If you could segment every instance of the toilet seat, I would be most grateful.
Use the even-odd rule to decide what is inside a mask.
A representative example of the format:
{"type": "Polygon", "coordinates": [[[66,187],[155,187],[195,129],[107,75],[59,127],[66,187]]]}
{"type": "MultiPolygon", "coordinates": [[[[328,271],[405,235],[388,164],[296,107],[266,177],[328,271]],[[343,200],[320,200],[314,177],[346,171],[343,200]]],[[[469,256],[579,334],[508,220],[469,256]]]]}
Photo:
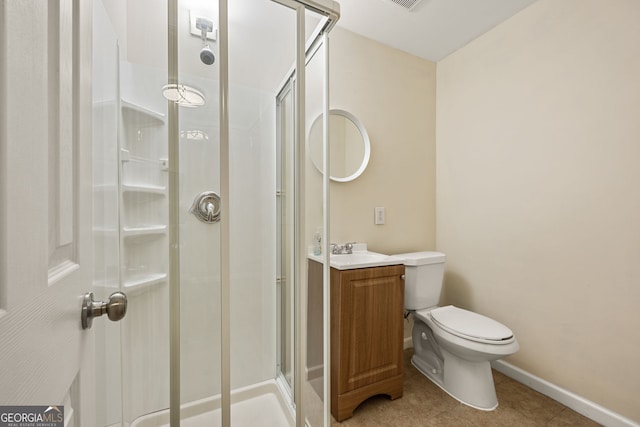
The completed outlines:
{"type": "Polygon", "coordinates": [[[429,312],[430,317],[437,326],[450,333],[461,338],[473,341],[491,344],[508,344],[514,340],[513,332],[509,328],[498,322],[485,316],[450,305],[443,307],[437,308],[429,312]]]}

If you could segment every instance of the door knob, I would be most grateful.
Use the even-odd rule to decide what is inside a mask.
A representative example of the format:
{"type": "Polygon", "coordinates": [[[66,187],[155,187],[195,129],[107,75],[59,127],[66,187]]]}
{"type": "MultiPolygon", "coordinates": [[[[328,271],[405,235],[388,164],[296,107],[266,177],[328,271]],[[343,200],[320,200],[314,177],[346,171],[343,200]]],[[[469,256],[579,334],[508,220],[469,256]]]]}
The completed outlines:
{"type": "Polygon", "coordinates": [[[94,296],[92,292],[89,292],[84,295],[81,314],[82,329],[87,329],[91,328],[93,318],[107,314],[108,318],[113,321],[119,321],[125,316],[127,308],[127,296],[122,292],[116,292],[111,294],[107,302],[99,301],[94,301],[94,296]]]}

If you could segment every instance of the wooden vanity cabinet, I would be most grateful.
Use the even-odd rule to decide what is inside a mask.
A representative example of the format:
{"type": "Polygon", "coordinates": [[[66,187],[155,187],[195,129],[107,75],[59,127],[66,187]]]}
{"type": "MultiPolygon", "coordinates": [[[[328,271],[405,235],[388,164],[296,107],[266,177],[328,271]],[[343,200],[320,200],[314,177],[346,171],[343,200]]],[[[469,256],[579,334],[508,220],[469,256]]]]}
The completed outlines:
{"type": "Polygon", "coordinates": [[[351,417],[355,408],[365,400],[375,395],[388,395],[392,400],[401,397],[403,392],[403,349],[404,271],[404,264],[348,270],[330,269],[331,313],[331,412],[336,420],[341,421],[351,417]]]}

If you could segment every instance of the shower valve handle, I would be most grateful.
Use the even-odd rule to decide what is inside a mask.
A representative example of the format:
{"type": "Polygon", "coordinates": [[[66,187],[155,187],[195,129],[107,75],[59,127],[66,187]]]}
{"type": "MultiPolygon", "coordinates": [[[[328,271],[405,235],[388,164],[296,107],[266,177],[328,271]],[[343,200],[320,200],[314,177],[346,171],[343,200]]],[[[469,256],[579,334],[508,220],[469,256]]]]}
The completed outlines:
{"type": "Polygon", "coordinates": [[[218,194],[212,191],[205,191],[196,196],[189,212],[196,216],[202,222],[211,224],[219,221],[221,212],[220,197],[218,194]]]}

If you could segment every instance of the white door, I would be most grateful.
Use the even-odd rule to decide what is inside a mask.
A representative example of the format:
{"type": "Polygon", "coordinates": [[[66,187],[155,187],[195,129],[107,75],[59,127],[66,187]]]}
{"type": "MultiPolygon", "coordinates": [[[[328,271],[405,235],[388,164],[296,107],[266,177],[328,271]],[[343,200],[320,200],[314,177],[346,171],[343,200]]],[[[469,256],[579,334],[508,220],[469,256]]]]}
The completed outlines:
{"type": "Polygon", "coordinates": [[[65,405],[66,418],[73,414],[72,426],[94,426],[95,392],[93,365],[93,331],[81,329],[80,315],[83,294],[92,290],[91,190],[91,2],[72,0],[47,1],[37,0],[0,0],[0,405],[65,405]]]}

